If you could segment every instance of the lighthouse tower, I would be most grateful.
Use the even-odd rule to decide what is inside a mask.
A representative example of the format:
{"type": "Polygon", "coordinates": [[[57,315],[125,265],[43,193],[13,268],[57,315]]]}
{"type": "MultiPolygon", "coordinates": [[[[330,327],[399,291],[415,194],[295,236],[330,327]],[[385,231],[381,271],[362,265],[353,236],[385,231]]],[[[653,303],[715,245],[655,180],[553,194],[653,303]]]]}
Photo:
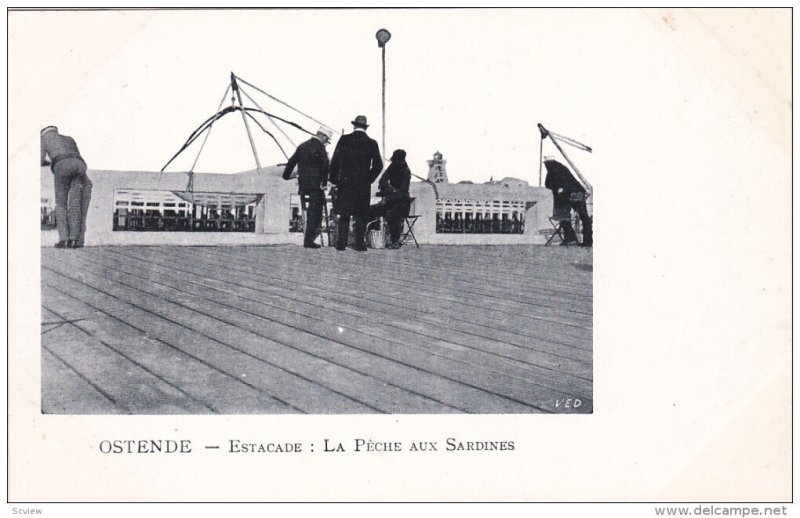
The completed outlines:
{"type": "Polygon", "coordinates": [[[448,180],[446,170],[446,160],[443,159],[443,155],[438,151],[433,154],[433,159],[427,161],[429,167],[428,176],[428,180],[434,183],[448,183],[448,180]]]}

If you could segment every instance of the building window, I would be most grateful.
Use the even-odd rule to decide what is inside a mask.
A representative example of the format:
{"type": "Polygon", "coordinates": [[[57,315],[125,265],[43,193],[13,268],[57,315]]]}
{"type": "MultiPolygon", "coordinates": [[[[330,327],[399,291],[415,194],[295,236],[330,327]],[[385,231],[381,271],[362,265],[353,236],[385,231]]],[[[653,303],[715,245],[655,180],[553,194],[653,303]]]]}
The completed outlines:
{"type": "Polygon", "coordinates": [[[125,231],[240,232],[255,232],[255,207],[260,202],[261,194],[240,194],[232,195],[225,193],[199,192],[195,193],[145,190],[138,191],[115,190],[115,210],[113,216],[113,231],[125,231]]]}
{"type": "Polygon", "coordinates": [[[505,200],[463,200],[439,199],[436,203],[436,233],[493,233],[524,234],[524,202],[505,200]],[[520,209],[512,212],[512,207],[520,209]]]}

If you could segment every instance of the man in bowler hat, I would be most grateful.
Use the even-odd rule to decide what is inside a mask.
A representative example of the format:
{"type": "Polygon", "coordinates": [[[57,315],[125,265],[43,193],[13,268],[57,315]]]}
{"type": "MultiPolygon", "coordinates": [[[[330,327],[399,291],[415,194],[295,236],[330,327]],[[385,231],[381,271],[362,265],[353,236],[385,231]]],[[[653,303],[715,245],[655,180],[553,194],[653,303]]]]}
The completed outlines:
{"type": "Polygon", "coordinates": [[[57,126],[48,126],[40,131],[41,143],[41,166],[50,165],[54,178],[56,223],[59,239],[55,248],[79,248],[83,246],[86,227],[86,218],[90,202],[92,184],[86,174],[87,167],[73,138],[59,134],[57,126]]]}
{"type": "Polygon", "coordinates": [[[284,180],[289,180],[295,167],[298,166],[298,179],[299,195],[306,208],[306,224],[304,242],[304,248],[320,248],[320,245],[314,242],[321,223],[323,207],[325,198],[323,190],[327,183],[329,172],[329,160],[325,147],[330,141],[332,131],[321,126],[316,134],[307,141],[300,144],[286,165],[283,175],[284,180]]]}
{"type": "Polygon", "coordinates": [[[351,216],[355,216],[355,250],[366,251],[365,232],[369,217],[371,189],[371,185],[381,173],[383,163],[377,142],[365,133],[368,126],[366,117],[360,114],[352,122],[355,131],[341,137],[332,156],[330,171],[330,182],[337,186],[338,192],[336,208],[339,217],[336,250],[345,250],[347,243],[351,216]]]}

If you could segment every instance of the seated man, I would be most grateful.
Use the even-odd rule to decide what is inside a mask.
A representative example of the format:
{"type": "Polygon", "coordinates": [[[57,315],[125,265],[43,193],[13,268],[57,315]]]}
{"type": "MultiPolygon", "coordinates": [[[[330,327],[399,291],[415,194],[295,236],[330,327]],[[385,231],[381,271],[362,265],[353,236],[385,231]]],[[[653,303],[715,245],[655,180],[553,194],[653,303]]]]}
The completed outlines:
{"type": "Polygon", "coordinates": [[[592,235],[592,219],[589,215],[586,204],[586,190],[573,175],[566,166],[557,161],[552,157],[545,157],[544,162],[547,172],[545,186],[553,192],[554,200],[554,217],[562,221],[562,229],[564,233],[564,240],[561,244],[577,243],[577,236],[572,226],[570,215],[571,208],[575,210],[579,216],[583,227],[583,241],[580,246],[591,247],[593,242],[592,235]]]}
{"type": "Polygon", "coordinates": [[[396,249],[400,247],[400,239],[404,221],[409,215],[411,199],[409,195],[411,172],[405,160],[407,153],[403,150],[399,149],[394,151],[391,159],[391,163],[379,180],[379,195],[383,197],[383,201],[385,205],[385,216],[387,220],[391,242],[386,248],[390,249],[396,249]]]}

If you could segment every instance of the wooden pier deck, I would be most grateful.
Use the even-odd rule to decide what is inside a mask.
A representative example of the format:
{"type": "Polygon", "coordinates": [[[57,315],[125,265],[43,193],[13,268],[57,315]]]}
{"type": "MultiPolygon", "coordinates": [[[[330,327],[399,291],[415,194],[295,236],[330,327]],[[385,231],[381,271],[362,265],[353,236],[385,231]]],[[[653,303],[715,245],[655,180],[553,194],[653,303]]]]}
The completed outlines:
{"type": "Polygon", "coordinates": [[[592,255],[590,249],[532,246],[427,246],[365,252],[305,249],[288,245],[256,247],[90,247],[73,250],[42,249],[42,412],[47,413],[85,414],[242,414],[303,413],[316,414],[375,413],[592,413],[592,255]]]}

